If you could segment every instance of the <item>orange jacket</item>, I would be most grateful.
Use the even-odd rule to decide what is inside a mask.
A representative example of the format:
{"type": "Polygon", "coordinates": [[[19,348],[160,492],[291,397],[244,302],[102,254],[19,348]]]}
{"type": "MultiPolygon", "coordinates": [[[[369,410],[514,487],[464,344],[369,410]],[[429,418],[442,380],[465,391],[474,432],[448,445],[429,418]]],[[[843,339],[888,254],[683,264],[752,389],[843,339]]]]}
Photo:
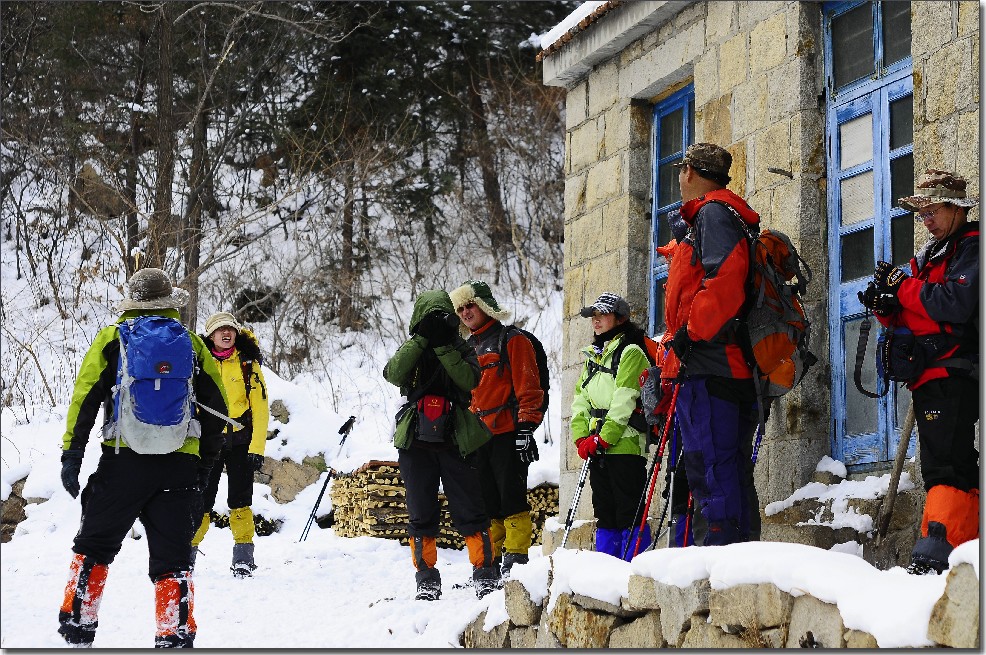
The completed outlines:
{"type": "MultiPolygon", "coordinates": [[[[743,199],[727,189],[719,189],[687,202],[681,208],[681,215],[687,226],[687,234],[674,245],[665,292],[666,335],[673,337],[678,328],[686,325],[689,338],[694,342],[685,372],[686,376],[711,375],[737,379],[751,378],[752,374],[737,342],[727,325],[738,314],[744,303],[749,266],[749,244],[738,221],[723,204],[733,207],[746,225],[756,227],[760,217],[743,199]]],[[[674,352],[669,350],[662,369],[662,378],[677,378],[679,373],[680,362],[674,352]]]]}
{"type": "Polygon", "coordinates": [[[508,362],[505,366],[500,367],[500,339],[506,327],[499,321],[491,320],[471,334],[469,342],[475,349],[481,370],[481,379],[479,385],[473,389],[470,409],[481,418],[494,435],[515,431],[517,423],[525,422],[539,424],[544,416],[540,410],[545,395],[540,386],[540,376],[536,361],[534,349],[530,341],[520,333],[514,333],[505,344],[508,362]]]}

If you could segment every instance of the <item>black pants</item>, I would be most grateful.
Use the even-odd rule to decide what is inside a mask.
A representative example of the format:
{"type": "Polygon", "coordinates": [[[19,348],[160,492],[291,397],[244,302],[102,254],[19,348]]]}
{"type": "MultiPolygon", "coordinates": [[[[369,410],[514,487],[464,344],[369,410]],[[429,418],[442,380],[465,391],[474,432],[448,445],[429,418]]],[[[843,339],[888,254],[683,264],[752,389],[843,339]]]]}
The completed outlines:
{"type": "Polygon", "coordinates": [[[486,508],[490,518],[501,520],[505,518],[531,509],[527,496],[527,478],[529,465],[521,461],[515,446],[515,431],[495,436],[478,450],[478,472],[486,508]]]}
{"type": "Polygon", "coordinates": [[[162,574],[190,570],[190,542],[202,515],[200,496],[196,488],[196,473],[198,457],[185,453],[174,453],[159,455],[140,455],[127,448],[121,448],[119,453],[104,445],[96,472],[90,477],[81,495],[82,513],[80,528],[74,540],[73,551],[104,564],[111,564],[122,547],[123,540],[138,518],[146,530],[149,554],[149,576],[153,580],[162,574]]]}
{"type": "Polygon", "coordinates": [[[593,511],[598,528],[623,530],[639,524],[638,507],[646,485],[646,461],[643,456],[624,454],[604,455],[590,459],[589,480],[592,493],[593,511]]]}
{"type": "Polygon", "coordinates": [[[966,377],[951,377],[929,381],[913,391],[912,396],[920,443],[921,470],[926,490],[937,485],[947,485],[964,491],[979,488],[979,454],[974,447],[975,424],[979,416],[979,386],[976,380],[966,377]]]}
{"type": "Polygon", "coordinates": [[[456,530],[465,537],[490,528],[490,521],[485,509],[477,470],[471,466],[452,448],[431,449],[412,444],[410,448],[397,451],[401,476],[404,482],[409,519],[409,537],[437,537],[440,530],[440,506],[438,495],[440,481],[448,501],[449,510],[456,530]]]}
{"type": "Polygon", "coordinates": [[[218,491],[219,482],[224,466],[227,474],[228,487],[227,504],[230,509],[234,509],[252,506],[254,472],[247,459],[249,444],[236,444],[223,447],[210,473],[208,484],[203,493],[203,513],[211,511],[214,507],[218,491]]]}

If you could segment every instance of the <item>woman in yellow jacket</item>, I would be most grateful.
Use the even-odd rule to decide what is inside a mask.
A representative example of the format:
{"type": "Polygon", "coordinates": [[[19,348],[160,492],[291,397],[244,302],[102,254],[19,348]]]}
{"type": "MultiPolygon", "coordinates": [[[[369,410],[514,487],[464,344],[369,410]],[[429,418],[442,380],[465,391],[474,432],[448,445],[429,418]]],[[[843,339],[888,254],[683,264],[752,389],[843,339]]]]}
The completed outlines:
{"type": "Polygon", "coordinates": [[[225,466],[228,480],[228,492],[227,501],[234,543],[231,569],[236,577],[250,576],[257,567],[255,563],[253,538],[255,533],[253,514],[251,510],[254,472],[259,470],[263,463],[269,416],[269,408],[266,387],[260,365],[262,360],[259,345],[254,335],[238,323],[231,313],[218,312],[206,320],[204,340],[219,366],[228,400],[229,416],[244,426],[236,431],[227,426],[222,450],[203,492],[203,519],[191,543],[193,566],[198,547],[210,526],[210,514],[215,504],[220,476],[225,466]]]}

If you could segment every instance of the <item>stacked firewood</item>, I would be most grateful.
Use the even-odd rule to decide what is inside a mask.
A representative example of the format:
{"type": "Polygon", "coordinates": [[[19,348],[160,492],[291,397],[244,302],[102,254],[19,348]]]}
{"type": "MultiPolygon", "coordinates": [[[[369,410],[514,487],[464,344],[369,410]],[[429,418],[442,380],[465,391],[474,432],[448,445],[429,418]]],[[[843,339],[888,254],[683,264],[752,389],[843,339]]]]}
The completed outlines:
{"type": "MultiPolygon", "coordinates": [[[[352,473],[336,475],[331,486],[331,497],[334,515],[333,527],[336,535],[345,537],[370,536],[397,539],[406,544],[408,540],[408,517],[405,501],[405,491],[397,462],[373,460],[352,473]]],[[[539,545],[545,519],[558,513],[558,488],[554,485],[543,484],[528,491],[534,532],[534,543],[539,545]]],[[[464,541],[453,526],[446,496],[439,494],[441,506],[441,519],[438,547],[464,549],[464,541]]]]}

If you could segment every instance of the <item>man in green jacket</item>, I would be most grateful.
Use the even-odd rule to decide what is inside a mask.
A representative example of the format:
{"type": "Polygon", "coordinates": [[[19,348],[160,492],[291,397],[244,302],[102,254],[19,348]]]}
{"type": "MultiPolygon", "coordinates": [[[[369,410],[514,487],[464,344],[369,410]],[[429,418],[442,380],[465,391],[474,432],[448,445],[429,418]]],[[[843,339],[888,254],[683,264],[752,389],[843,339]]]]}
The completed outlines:
{"type": "Polygon", "coordinates": [[[383,372],[385,379],[399,388],[407,400],[398,413],[394,439],[402,478],[405,486],[412,560],[416,570],[417,600],[437,600],[441,594],[441,578],[437,567],[437,539],[440,529],[439,482],[443,487],[455,527],[465,540],[473,570],[473,582],[477,596],[481,598],[495,589],[500,575],[493,565],[493,549],[490,533],[490,520],[486,511],[478,475],[468,457],[491,438],[480,420],[469,411],[470,393],[480,380],[480,370],[474,350],[458,335],[459,322],[448,294],[441,289],[422,292],[415,303],[410,324],[410,336],[387,363],[383,372]]]}
{"type": "MultiPolygon", "coordinates": [[[[129,296],[119,305],[123,316],[97,334],[83,361],[67,415],[67,428],[63,438],[61,484],[74,499],[80,495],[79,477],[84,451],[101,406],[104,416],[102,451],[98,466],[81,492],[82,518],[74,543],[70,575],[59,614],[59,632],[68,644],[79,647],[93,646],[100,602],[108,570],[137,518],[146,529],[149,554],[149,575],[155,587],[156,647],[192,647],[196,631],[189,545],[201,510],[200,486],[220,449],[223,420],[186,402],[180,428],[172,431],[174,443],[154,442],[155,427],[142,430],[132,417],[155,426],[162,424],[140,413],[138,404],[118,399],[125,394],[118,369],[122,354],[137,350],[120,346],[123,333],[149,323],[145,316],[174,320],[151,322],[177,336],[167,356],[151,362],[159,374],[188,367],[195,400],[220,416],[226,413],[226,398],[217,364],[200,338],[178,322],[178,309],[188,302],[188,292],[173,287],[167,273],[157,268],[145,268],[134,273],[129,282],[129,296]]],[[[174,379],[187,390],[189,379],[174,379]]],[[[157,383],[166,387],[172,380],[157,383]]]]}

